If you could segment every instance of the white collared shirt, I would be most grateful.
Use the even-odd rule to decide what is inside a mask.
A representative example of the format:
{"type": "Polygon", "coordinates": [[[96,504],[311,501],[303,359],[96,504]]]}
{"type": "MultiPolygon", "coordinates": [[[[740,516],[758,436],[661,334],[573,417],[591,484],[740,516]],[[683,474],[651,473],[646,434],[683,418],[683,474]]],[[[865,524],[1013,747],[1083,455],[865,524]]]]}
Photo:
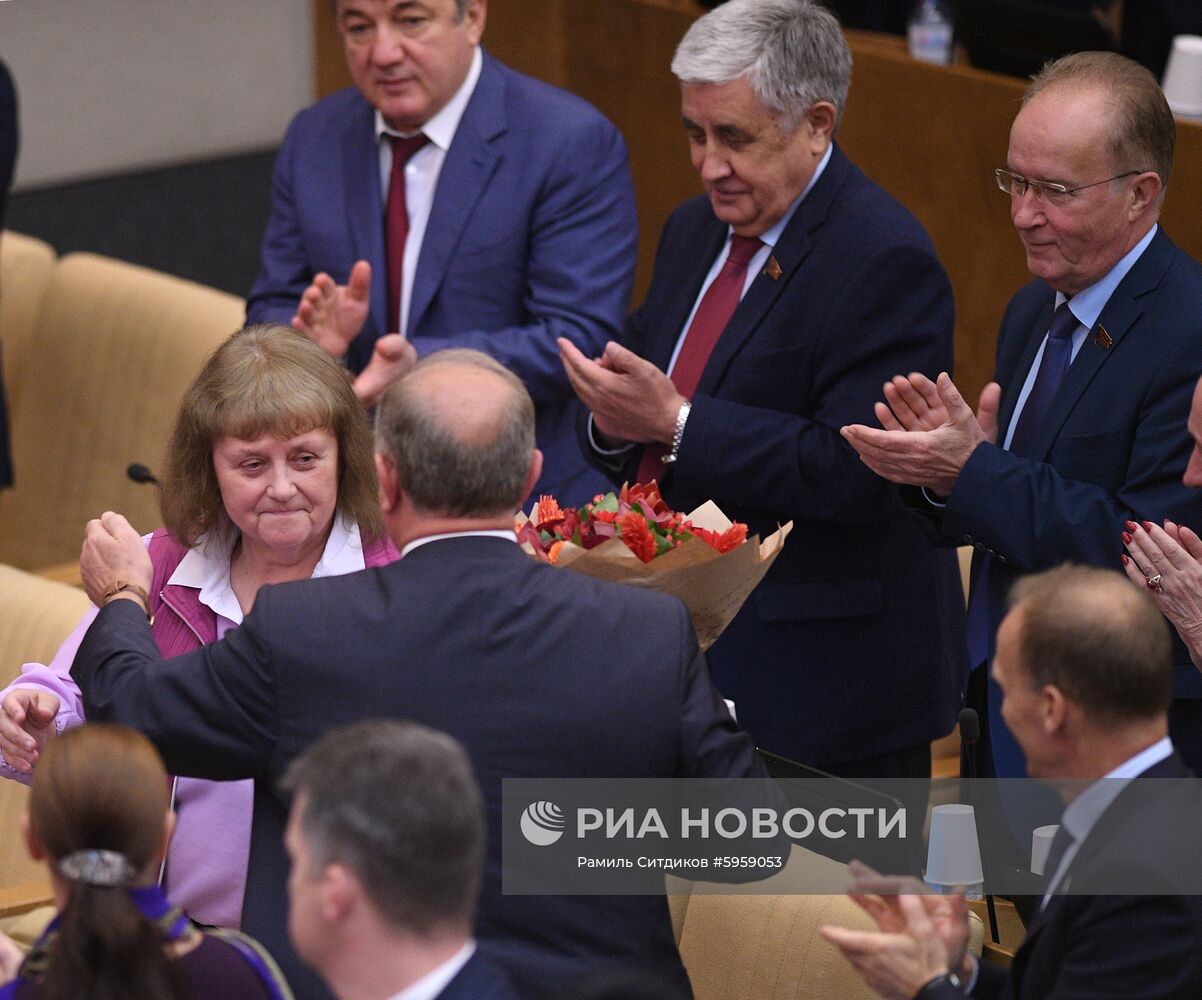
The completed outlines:
{"type": "MultiPolygon", "coordinates": [[[[385,332],[406,332],[413,281],[439,178],[447,153],[481,74],[483,57],[477,45],[466,77],[460,87],[446,105],[417,131],[425,135],[430,142],[411,157],[405,167],[406,205],[409,223],[403,261],[401,307],[396,326],[385,332]]],[[[392,146],[385,136],[409,137],[386,124],[378,109],[375,115],[375,130],[378,147],[383,206],[387,205],[392,163],[392,146]]]]}
{"type": "Polygon", "coordinates": [[[1129,781],[1136,778],[1154,765],[1169,757],[1173,750],[1170,738],[1166,736],[1118,766],[1088,787],[1067,806],[1062,817],[1062,824],[1073,840],[1067,847],[1055,872],[1049,880],[1041,905],[1045,905],[1066,872],[1079,849],[1105,811],[1110,807],[1129,781]]]}
{"type": "MultiPolygon", "coordinates": [[[[1072,296],[1070,310],[1079,323],[1071,335],[1070,365],[1074,361],[1090,330],[1092,330],[1117,287],[1149,246],[1157,231],[1159,224],[1154,224],[1146,235],[1099,280],[1093,285],[1072,296]]],[[[1030,367],[1009,423],[1003,447],[1009,449],[1027,399],[1033,389],[1047,343],[1046,334],[1030,367]]],[[[1054,306],[1057,308],[1070,299],[1061,292],[1056,292],[1054,306]]]]}
{"type": "Polygon", "coordinates": [[[517,543],[516,533],[507,529],[486,529],[467,531],[442,533],[426,536],[409,541],[401,550],[401,557],[405,556],[415,549],[428,543],[451,538],[474,537],[494,537],[517,543]]]}
{"type": "Polygon", "coordinates": [[[460,950],[450,958],[417,981],[393,996],[390,1000],[435,1000],[468,962],[476,950],[476,943],[474,939],[469,939],[460,950]]]}
{"type": "MultiPolygon", "coordinates": [[[[230,582],[231,554],[238,536],[236,532],[228,532],[225,538],[202,535],[180,562],[166,583],[199,590],[198,601],[217,614],[219,639],[230,628],[242,623],[243,615],[239,602],[230,582]]],[[[359,526],[349,517],[339,512],[335,517],[322,554],[312,573],[312,578],[336,576],[364,569],[365,563],[359,526]]]]}

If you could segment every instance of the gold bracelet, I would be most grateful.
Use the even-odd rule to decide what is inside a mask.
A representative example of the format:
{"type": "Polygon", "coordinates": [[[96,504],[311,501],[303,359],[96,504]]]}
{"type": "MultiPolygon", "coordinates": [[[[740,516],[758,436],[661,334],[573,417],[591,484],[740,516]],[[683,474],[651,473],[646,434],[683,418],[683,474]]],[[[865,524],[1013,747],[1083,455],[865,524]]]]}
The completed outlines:
{"type": "Polygon", "coordinates": [[[150,626],[154,625],[154,618],[151,610],[149,593],[138,584],[118,580],[108,588],[101,596],[100,603],[102,607],[107,605],[117,595],[122,592],[130,592],[142,602],[150,626]]]}

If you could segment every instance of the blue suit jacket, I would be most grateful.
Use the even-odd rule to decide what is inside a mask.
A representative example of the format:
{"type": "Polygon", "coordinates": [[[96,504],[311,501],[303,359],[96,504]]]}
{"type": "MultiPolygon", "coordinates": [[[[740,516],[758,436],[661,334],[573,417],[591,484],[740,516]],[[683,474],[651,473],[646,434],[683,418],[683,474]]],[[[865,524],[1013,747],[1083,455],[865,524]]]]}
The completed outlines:
{"type": "MultiPolygon", "coordinates": [[[[991,636],[1004,616],[1008,591],[1018,575],[1044,570],[1068,562],[1121,570],[1122,533],[1125,520],[1161,522],[1165,517],[1193,526],[1202,525],[1202,492],[1185,487],[1181,480],[1193,444],[1186,427],[1193,389],[1202,371],[1202,267],[1172,243],[1161,227],[1143,255],[1118,286],[1069,369],[1029,455],[1020,457],[993,445],[981,444],[968,460],[943,510],[933,510],[909,490],[917,509],[933,520],[946,538],[993,555],[988,575],[991,636]]],[[[1009,303],[998,336],[996,379],[1003,388],[998,438],[1004,442],[1024,380],[1051,321],[1055,292],[1041,279],[1022,288],[1009,303]]],[[[990,688],[989,729],[997,775],[1010,778],[1025,773],[1025,759],[1000,717],[1000,692],[990,688]]],[[[1176,638],[1175,696],[1202,698],[1202,678],[1176,638]]]]}
{"type": "MultiPolygon", "coordinates": [[[[535,492],[550,492],[571,503],[590,499],[602,480],[588,467],[575,441],[576,402],[559,358],[556,337],[565,336],[592,358],[618,333],[627,310],[635,265],[637,218],[624,141],[614,126],[583,100],[511,70],[485,55],[481,74],[443,163],[414,278],[407,333],[421,355],[446,347],[474,347],[496,357],[523,380],[537,405],[537,441],[545,456],[544,474],[535,492]]],[[[292,122],[277,158],[273,182],[273,207],[262,245],[262,271],[248,297],[247,322],[289,322],[304,289],[320,270],[344,284],[356,259],[369,260],[373,269],[371,315],[350,351],[349,366],[357,372],[368,362],[375,340],[396,324],[387,314],[383,205],[373,108],[351,87],[301,112],[292,122]]]]}
{"type": "Polygon", "coordinates": [[[90,719],[122,722],[144,731],[156,743],[171,773],[216,779],[255,778],[255,799],[243,927],[272,951],[301,1000],[328,995],[291,949],[286,932],[288,862],[282,843],[288,808],[277,782],[291,760],[332,727],[371,717],[412,719],[448,733],[464,744],[483,790],[489,828],[485,871],[476,930],[481,953],[504,968],[523,997],[557,996],[578,978],[611,966],[646,966],[688,991],[664,896],[506,896],[501,893],[501,795],[503,778],[765,777],[748,735],[739,730],[711,685],[686,610],[674,599],[537,563],[511,542],[484,536],[431,541],[388,566],[343,576],[263,588],[241,627],[193,653],[163,661],[141,610],[130,601],[111,602],[89,630],[72,667],[90,719]]]}
{"type": "MultiPolygon", "coordinates": [[[[722,334],[701,376],[676,463],[665,467],[660,481],[667,501],[684,512],[709,499],[762,537],[790,518],[795,529],[777,561],[709,655],[717,687],[736,703],[740,721],[761,747],[813,764],[847,761],[909,747],[945,734],[955,724],[963,665],[963,603],[954,556],[932,546],[898,502],[894,488],[870,472],[838,434],[844,423],[875,423],[873,409],[884,381],[899,372],[951,369],[953,317],[951,288],[927,236],[912,216],[835,149],[825,171],[791,219],[774,251],[781,276],[757,275],[722,334]]],[[[664,226],[647,299],[627,325],[626,344],[664,370],[706,275],[728,232],[703,196],[680,207],[664,226]]],[[[619,481],[633,478],[641,450],[636,448],[617,466],[593,455],[619,481]]]]}

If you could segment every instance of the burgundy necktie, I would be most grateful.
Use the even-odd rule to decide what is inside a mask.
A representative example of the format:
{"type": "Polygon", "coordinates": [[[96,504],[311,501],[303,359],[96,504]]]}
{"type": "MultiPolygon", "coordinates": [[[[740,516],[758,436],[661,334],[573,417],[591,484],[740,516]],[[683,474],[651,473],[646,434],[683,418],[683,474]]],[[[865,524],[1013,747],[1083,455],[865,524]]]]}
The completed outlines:
{"type": "MultiPolygon", "coordinates": [[[[702,297],[679,351],[670,377],[678,392],[689,400],[695,392],[708,359],[741,299],[750,261],[763,244],[759,238],[732,235],[729,253],[721,269],[702,297]]],[[[645,447],[637,472],[637,481],[644,484],[659,478],[664,468],[661,458],[670,449],[667,444],[653,443],[645,447]]]]}
{"type": "Polygon", "coordinates": [[[388,136],[392,149],[392,162],[386,212],[385,245],[387,268],[389,304],[388,329],[384,332],[399,331],[400,324],[404,251],[409,228],[405,184],[405,166],[410,158],[429,141],[423,133],[408,137],[388,136]]]}

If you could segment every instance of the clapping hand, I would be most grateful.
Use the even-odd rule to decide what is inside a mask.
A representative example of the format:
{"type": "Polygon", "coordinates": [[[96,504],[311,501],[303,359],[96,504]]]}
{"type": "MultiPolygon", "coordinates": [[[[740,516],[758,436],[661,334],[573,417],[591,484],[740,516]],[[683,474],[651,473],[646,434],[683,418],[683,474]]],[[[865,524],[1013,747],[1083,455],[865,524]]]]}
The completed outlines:
{"type": "Polygon", "coordinates": [[[1166,520],[1162,528],[1153,523],[1128,521],[1122,537],[1128,551],[1122,558],[1124,569],[1133,582],[1147,589],[1156,601],[1161,611],[1176,629],[1185,644],[1196,667],[1202,670],[1202,538],[1188,527],[1166,520]]]}
{"type": "Polygon", "coordinates": [[[943,896],[934,894],[916,879],[881,875],[862,863],[852,862],[850,868],[855,879],[850,897],[875,920],[879,929],[875,931],[859,931],[827,925],[819,929],[822,936],[840,949],[870,986],[888,1000],[909,1000],[929,981],[954,969],[965,971],[965,954],[968,938],[967,913],[963,895],[943,896]]]}
{"type": "Polygon", "coordinates": [[[307,336],[337,358],[343,357],[362,328],[370,311],[371,264],[361,259],[352,266],[347,285],[338,285],[331,276],[324,272],[318,273],[303,293],[291,322],[292,327],[307,336]]]}
{"type": "Polygon", "coordinates": [[[981,393],[978,412],[974,415],[948,375],[942,372],[934,384],[919,372],[906,377],[897,376],[883,387],[886,401],[875,405],[874,411],[883,429],[856,424],[843,427],[841,433],[871,470],[891,482],[926,487],[943,496],[949,495],[965,463],[981,442],[996,442],[1000,386],[991,382],[981,393]]]}

